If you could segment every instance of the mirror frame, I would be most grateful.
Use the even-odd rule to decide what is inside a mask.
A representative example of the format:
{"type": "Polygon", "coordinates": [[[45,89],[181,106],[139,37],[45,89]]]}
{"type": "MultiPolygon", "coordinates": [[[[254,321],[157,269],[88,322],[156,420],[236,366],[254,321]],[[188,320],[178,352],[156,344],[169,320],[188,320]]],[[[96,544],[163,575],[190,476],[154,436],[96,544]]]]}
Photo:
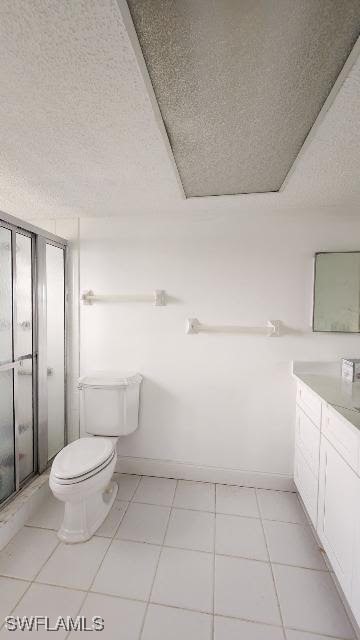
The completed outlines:
{"type": "Polygon", "coordinates": [[[317,258],[319,255],[338,254],[353,254],[355,253],[360,255],[360,250],[348,250],[344,251],[340,250],[330,250],[326,251],[321,251],[315,252],[314,256],[313,267],[313,293],[312,316],[312,333],[319,333],[350,334],[355,335],[360,334],[360,322],[359,325],[359,331],[347,331],[325,330],[314,329],[315,315],[315,298],[316,278],[317,258]]]}

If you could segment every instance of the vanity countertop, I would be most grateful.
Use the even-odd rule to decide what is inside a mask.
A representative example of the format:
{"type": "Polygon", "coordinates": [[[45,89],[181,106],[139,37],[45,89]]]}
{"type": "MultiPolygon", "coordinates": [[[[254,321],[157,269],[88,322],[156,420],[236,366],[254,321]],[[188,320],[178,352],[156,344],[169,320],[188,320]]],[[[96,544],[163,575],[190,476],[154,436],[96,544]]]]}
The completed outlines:
{"type": "Polygon", "coordinates": [[[343,379],[341,375],[341,362],[326,362],[322,363],[312,362],[293,362],[293,375],[307,386],[342,415],[358,429],[360,430],[360,382],[352,383],[343,379]]]}

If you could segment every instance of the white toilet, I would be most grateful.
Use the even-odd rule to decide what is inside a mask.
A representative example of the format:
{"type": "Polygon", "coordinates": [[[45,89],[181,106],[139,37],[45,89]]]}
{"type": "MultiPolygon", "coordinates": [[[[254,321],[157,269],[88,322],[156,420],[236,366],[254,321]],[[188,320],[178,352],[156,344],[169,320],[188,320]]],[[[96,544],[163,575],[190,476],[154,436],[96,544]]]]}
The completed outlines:
{"type": "Polygon", "coordinates": [[[117,461],[116,445],[119,437],[133,432],[138,428],[139,395],[142,376],[138,374],[122,376],[99,375],[80,378],[79,387],[81,394],[83,416],[86,433],[96,437],[85,437],[71,443],[58,453],[52,464],[49,483],[54,496],[65,503],[64,519],[57,536],[64,542],[71,543],[86,541],[93,535],[103,522],[112,506],[118,490],[118,483],[110,481],[117,461]]]}

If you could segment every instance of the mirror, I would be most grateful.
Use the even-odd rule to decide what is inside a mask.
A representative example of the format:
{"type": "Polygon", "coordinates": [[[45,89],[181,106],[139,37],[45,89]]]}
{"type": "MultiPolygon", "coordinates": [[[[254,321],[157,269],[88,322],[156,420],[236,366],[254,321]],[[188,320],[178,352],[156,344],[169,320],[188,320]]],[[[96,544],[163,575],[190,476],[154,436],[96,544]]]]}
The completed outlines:
{"type": "Polygon", "coordinates": [[[313,325],[313,332],[337,332],[356,333],[360,332],[360,251],[350,252],[320,252],[315,255],[313,325]]]}

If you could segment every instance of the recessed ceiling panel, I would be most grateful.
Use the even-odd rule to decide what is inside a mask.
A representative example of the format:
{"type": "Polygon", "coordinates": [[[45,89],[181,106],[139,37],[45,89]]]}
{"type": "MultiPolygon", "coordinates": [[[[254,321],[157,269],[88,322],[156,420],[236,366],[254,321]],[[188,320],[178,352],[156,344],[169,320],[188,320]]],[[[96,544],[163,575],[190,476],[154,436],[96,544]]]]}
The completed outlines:
{"type": "Polygon", "coordinates": [[[360,32],[360,0],[127,0],[184,187],[187,196],[200,196],[278,191],[285,178],[348,56],[360,32]]]}

